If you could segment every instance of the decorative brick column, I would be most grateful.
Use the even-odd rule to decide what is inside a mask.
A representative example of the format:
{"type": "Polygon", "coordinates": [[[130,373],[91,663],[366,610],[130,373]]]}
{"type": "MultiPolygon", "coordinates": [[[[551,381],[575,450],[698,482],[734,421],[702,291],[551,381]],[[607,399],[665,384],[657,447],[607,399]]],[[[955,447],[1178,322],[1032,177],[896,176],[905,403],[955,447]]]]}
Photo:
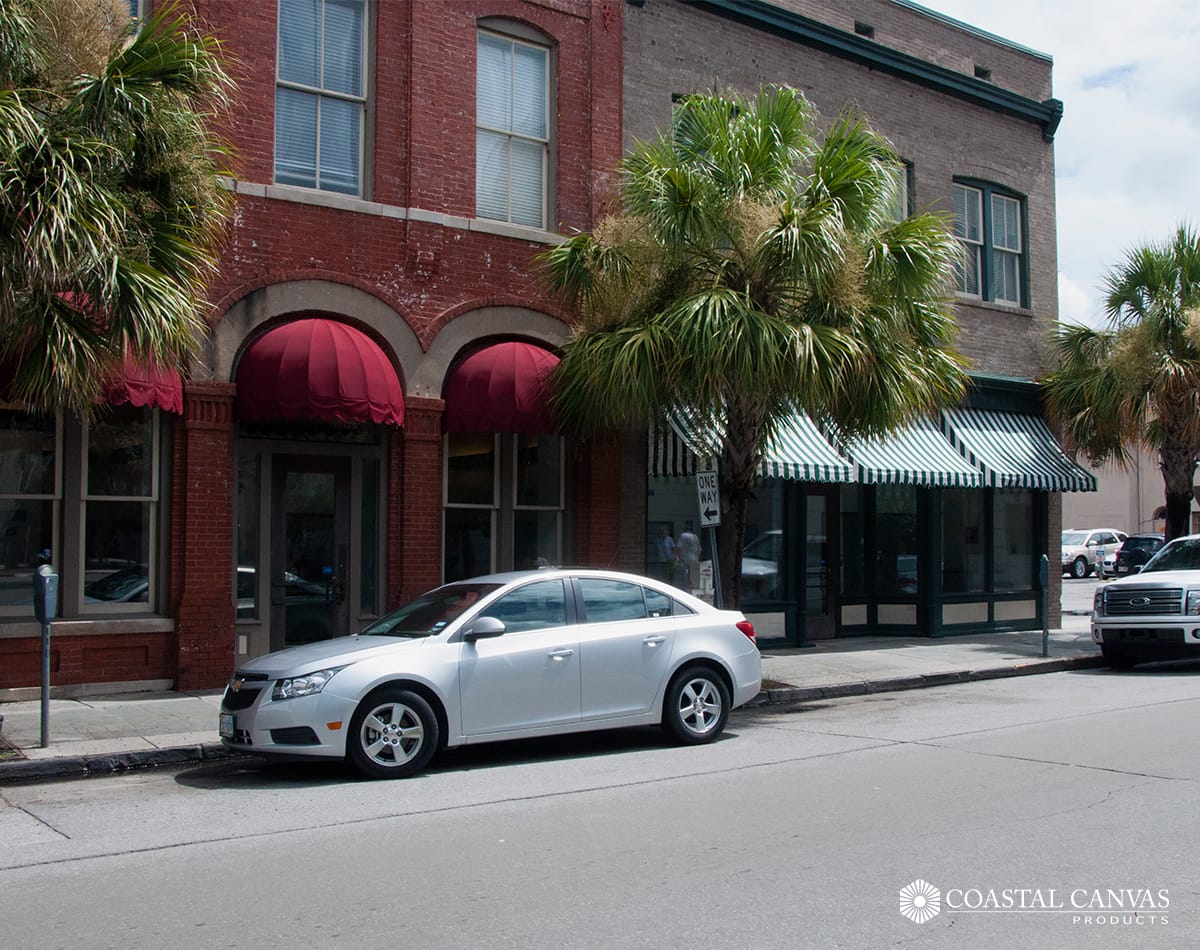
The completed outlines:
{"type": "Polygon", "coordinates": [[[441,578],[442,554],[442,420],[445,403],[439,399],[406,397],[404,432],[391,440],[387,526],[388,577],[387,602],[389,609],[438,585],[441,578]]]}
{"type": "Polygon", "coordinates": [[[232,672],[235,656],[235,615],[233,591],[234,516],[237,484],[235,465],[236,434],[233,413],[235,386],[231,383],[189,380],[185,385],[184,418],[176,433],[172,507],[172,568],[170,582],[172,613],[176,622],[178,653],[176,687],[184,691],[220,687],[232,672]]]}
{"type": "Polygon", "coordinates": [[[621,539],[621,487],[622,483],[621,446],[616,436],[607,436],[580,444],[572,454],[574,487],[574,551],[568,562],[599,568],[630,568],[620,557],[621,539]]]}

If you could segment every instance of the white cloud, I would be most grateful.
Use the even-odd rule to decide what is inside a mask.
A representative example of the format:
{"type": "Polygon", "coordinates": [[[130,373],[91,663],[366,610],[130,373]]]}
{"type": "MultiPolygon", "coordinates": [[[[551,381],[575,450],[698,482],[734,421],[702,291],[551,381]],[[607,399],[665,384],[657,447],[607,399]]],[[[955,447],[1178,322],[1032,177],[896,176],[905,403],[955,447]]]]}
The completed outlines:
{"type": "Polygon", "coordinates": [[[1166,240],[1181,222],[1200,226],[1200,37],[1193,0],[1054,0],[1005,0],[924,0],[927,7],[1053,57],[1054,95],[1064,101],[1064,116],[1055,139],[1060,310],[1063,321],[1097,323],[1102,320],[1103,276],[1135,245],[1166,240]]]}

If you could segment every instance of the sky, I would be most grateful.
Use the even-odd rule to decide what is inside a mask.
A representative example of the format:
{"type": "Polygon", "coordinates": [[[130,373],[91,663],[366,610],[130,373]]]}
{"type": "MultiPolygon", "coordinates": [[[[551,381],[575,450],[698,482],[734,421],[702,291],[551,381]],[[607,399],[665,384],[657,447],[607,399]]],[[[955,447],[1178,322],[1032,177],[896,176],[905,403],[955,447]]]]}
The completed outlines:
{"type": "Polygon", "coordinates": [[[918,0],[922,5],[1053,58],[1053,95],[1064,102],[1064,115],[1055,137],[1060,320],[1104,326],[1103,279],[1109,269],[1121,263],[1132,246],[1165,242],[1181,223],[1200,228],[1200,6],[1193,0],[918,0]]]}

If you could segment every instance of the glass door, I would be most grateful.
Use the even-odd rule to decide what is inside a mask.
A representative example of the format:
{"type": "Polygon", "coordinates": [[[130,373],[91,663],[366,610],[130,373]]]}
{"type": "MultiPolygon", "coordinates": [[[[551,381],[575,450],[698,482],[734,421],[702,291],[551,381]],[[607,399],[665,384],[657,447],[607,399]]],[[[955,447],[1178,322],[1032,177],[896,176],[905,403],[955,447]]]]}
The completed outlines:
{"type": "Polygon", "coordinates": [[[350,553],[350,459],[288,456],[276,456],[273,472],[270,599],[271,609],[271,649],[346,635],[350,632],[349,589],[350,553]]]}

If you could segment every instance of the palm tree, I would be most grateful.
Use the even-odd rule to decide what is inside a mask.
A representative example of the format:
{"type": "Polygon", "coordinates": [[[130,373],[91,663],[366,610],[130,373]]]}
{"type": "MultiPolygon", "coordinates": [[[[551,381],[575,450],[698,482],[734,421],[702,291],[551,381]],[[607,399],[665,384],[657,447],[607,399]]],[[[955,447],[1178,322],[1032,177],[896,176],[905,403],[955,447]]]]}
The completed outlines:
{"type": "Polygon", "coordinates": [[[206,330],[202,308],[204,284],[213,271],[230,200],[218,181],[225,150],[213,131],[213,111],[227,103],[232,85],[219,60],[216,40],[196,33],[180,8],[170,3],[137,25],[129,19],[127,3],[81,4],[53,0],[3,0],[0,4],[0,286],[0,363],[12,380],[4,394],[34,409],[91,412],[106,381],[127,359],[181,369],[194,354],[206,330]]]}
{"type": "Polygon", "coordinates": [[[1200,234],[1182,225],[1168,241],[1130,249],[1123,263],[1110,270],[1105,281],[1108,329],[1064,325],[1056,332],[1055,343],[1059,367],[1045,379],[1048,406],[1071,443],[1082,449],[1093,462],[1129,461],[1129,446],[1137,443],[1157,453],[1164,480],[1167,540],[1188,532],[1196,461],[1200,448],[1200,234]]]}
{"type": "Polygon", "coordinates": [[[821,137],[813,109],[801,93],[789,87],[766,87],[752,97],[696,95],[679,103],[672,128],[655,142],[639,145],[621,162],[623,212],[604,219],[593,233],[573,236],[543,257],[550,283],[581,316],[555,375],[557,413],[564,427],[585,433],[625,423],[650,424],[666,410],[684,410],[720,437],[719,469],[723,516],[717,539],[725,603],[737,604],[746,507],[768,437],[795,411],[809,412],[847,435],[880,433],[960,397],[966,382],[961,361],[949,347],[956,326],[947,295],[959,249],[941,217],[925,214],[896,220],[896,154],[860,115],[844,112],[821,137]]]}

